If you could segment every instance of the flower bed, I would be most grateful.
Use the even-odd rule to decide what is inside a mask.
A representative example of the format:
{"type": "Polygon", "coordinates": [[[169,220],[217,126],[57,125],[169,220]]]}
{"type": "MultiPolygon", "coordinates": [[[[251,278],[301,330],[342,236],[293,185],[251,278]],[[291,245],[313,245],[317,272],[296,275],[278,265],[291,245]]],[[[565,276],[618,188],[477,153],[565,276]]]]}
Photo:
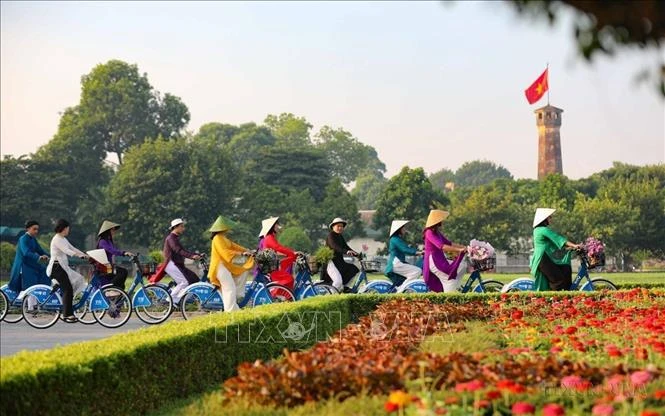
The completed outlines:
{"type": "Polygon", "coordinates": [[[541,414],[646,415],[665,412],[665,292],[636,290],[573,296],[508,295],[463,303],[433,303],[427,299],[413,300],[398,299],[380,304],[374,312],[308,351],[285,353],[282,359],[241,364],[237,376],[224,382],[224,406],[232,405],[239,398],[254,403],[278,407],[291,407],[316,401],[336,401],[363,394],[388,396],[382,413],[396,411],[407,414],[541,414]],[[494,347],[480,351],[474,344],[454,343],[464,338],[469,321],[475,321],[474,331],[482,331],[480,336],[494,341],[494,347]],[[423,340],[437,344],[453,342],[452,352],[441,354],[422,349],[423,340]]]}

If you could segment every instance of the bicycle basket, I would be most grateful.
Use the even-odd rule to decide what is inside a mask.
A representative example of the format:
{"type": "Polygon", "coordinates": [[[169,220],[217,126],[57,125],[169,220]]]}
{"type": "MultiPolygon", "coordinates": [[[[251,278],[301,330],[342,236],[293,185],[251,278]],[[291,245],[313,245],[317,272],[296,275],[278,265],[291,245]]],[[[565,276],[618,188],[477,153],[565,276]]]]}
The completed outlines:
{"type": "Polygon", "coordinates": [[[145,263],[141,265],[141,270],[142,276],[149,276],[153,275],[156,271],[156,264],[154,263],[145,263]]]}
{"type": "Polygon", "coordinates": [[[588,268],[591,269],[598,267],[601,267],[605,265],[605,254],[603,253],[597,253],[592,256],[588,256],[588,268]]]}
{"type": "Polygon", "coordinates": [[[311,272],[311,274],[316,274],[319,270],[319,264],[317,261],[315,256],[308,256],[307,258],[307,262],[311,272]]]}
{"type": "Polygon", "coordinates": [[[279,259],[276,252],[271,249],[260,250],[255,256],[255,259],[257,263],[259,270],[264,274],[268,274],[279,269],[280,263],[279,259]]]}
{"type": "Polygon", "coordinates": [[[361,262],[366,272],[372,273],[381,271],[380,270],[380,264],[378,261],[374,261],[362,260],[361,262]]]}
{"type": "Polygon", "coordinates": [[[489,257],[487,258],[482,260],[478,260],[472,259],[470,260],[472,267],[476,270],[482,271],[486,271],[494,269],[496,264],[496,258],[494,257],[489,257]]]}

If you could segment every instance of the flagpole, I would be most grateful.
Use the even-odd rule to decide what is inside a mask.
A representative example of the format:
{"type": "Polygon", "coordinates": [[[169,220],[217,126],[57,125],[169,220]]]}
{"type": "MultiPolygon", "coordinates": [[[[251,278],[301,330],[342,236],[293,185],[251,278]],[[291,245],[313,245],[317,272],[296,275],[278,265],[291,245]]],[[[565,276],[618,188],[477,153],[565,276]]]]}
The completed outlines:
{"type": "Polygon", "coordinates": [[[547,80],[547,87],[548,85],[547,94],[547,104],[549,107],[550,103],[550,95],[549,78],[549,64],[547,61],[546,65],[546,69],[548,73],[547,80]]]}

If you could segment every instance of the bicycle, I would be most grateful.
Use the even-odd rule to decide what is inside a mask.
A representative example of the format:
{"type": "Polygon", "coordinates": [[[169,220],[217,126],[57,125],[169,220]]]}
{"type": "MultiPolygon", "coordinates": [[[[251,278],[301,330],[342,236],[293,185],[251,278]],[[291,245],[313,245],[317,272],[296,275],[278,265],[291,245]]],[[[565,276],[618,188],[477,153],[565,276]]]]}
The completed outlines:
{"type": "MultiPolygon", "coordinates": [[[[268,263],[260,263],[256,270],[254,280],[246,284],[245,296],[238,304],[241,308],[295,300],[293,292],[286,286],[270,281],[268,274],[279,268],[279,261],[273,251],[274,260],[268,263]]],[[[198,316],[206,315],[210,313],[224,311],[221,291],[208,282],[206,277],[206,281],[197,282],[184,289],[184,293],[179,304],[181,314],[185,320],[198,316]]],[[[258,257],[260,252],[256,253],[252,252],[253,256],[258,257]]],[[[273,250],[262,250],[266,252],[273,250]]]]}
{"type": "Polygon", "coordinates": [[[132,257],[132,261],[136,266],[136,273],[132,284],[127,292],[132,301],[133,309],[140,320],[147,324],[158,324],[166,321],[172,312],[173,304],[172,298],[167,288],[160,284],[144,284],[144,277],[153,273],[149,265],[142,266],[139,260],[139,253],[132,257]]]}
{"type": "MultiPolygon", "coordinates": [[[[371,292],[365,292],[370,283],[367,277],[367,273],[374,273],[379,271],[378,262],[374,261],[366,261],[366,255],[362,253],[359,253],[353,257],[357,258],[360,264],[360,270],[352,287],[347,289],[349,290],[344,293],[387,293],[385,292],[378,292],[379,287],[383,290],[384,284],[386,288],[391,287],[391,283],[382,280],[378,281],[372,286],[370,286],[371,292]]],[[[316,283],[315,286],[323,289],[331,294],[338,294],[341,292],[331,284],[326,281],[321,281],[323,282],[316,283]]],[[[322,289],[316,289],[323,291],[322,289]]]]}
{"type": "MultiPolygon", "coordinates": [[[[604,265],[604,256],[597,262],[591,263],[588,255],[585,249],[578,249],[577,254],[580,259],[580,266],[576,276],[568,290],[574,291],[613,290],[617,290],[617,287],[610,281],[604,278],[590,278],[588,270],[604,265]],[[586,281],[583,285],[582,283],[586,278],[586,281]]],[[[532,291],[535,290],[535,279],[530,277],[518,278],[505,285],[502,292],[532,291]]]]}
{"type": "Polygon", "coordinates": [[[21,312],[23,296],[19,298],[20,293],[12,290],[6,284],[0,287],[0,291],[2,294],[2,301],[6,302],[6,306],[2,309],[4,310],[2,320],[8,323],[16,323],[20,322],[23,318],[22,311],[21,312]]]}
{"type": "Polygon", "coordinates": [[[293,292],[296,300],[300,300],[309,297],[320,295],[327,295],[332,293],[324,286],[315,284],[311,279],[312,271],[307,259],[307,255],[303,253],[299,253],[296,258],[295,267],[296,265],[296,274],[294,288],[293,292]]]}
{"type": "MultiPolygon", "coordinates": [[[[494,256],[480,261],[471,260],[471,265],[473,270],[463,285],[457,290],[461,293],[467,293],[471,292],[478,293],[485,293],[500,292],[503,287],[501,282],[494,280],[482,280],[481,271],[486,271],[494,269],[496,260],[494,256]]],[[[368,284],[364,293],[396,293],[399,286],[391,282],[383,281],[373,281],[368,284]],[[370,292],[366,289],[370,286],[380,289],[370,292]],[[378,290],[387,290],[382,292],[378,290]]],[[[419,279],[408,284],[400,293],[424,293],[430,291],[424,281],[419,279]]]]}
{"type": "MultiPolygon", "coordinates": [[[[112,285],[106,285],[100,288],[99,284],[100,280],[97,273],[93,273],[92,279],[82,293],[78,300],[73,306],[74,314],[80,323],[89,324],[96,322],[107,328],[117,328],[123,325],[128,321],[131,314],[131,301],[126,292],[112,285]],[[90,320],[86,318],[88,310],[95,320],[90,320]]],[[[63,305],[60,290],[60,285],[56,283],[53,287],[41,284],[30,287],[26,290],[22,300],[22,314],[27,323],[34,328],[43,329],[53,326],[60,317],[63,305]]]]}

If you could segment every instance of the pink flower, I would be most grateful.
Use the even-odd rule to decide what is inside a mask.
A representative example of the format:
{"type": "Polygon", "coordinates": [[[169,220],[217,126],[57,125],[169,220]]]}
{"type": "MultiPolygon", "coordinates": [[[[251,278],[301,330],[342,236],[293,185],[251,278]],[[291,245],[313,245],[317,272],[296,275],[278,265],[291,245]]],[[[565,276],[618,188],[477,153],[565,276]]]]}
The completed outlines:
{"type": "Polygon", "coordinates": [[[535,412],[535,406],[529,403],[525,402],[516,402],[512,407],[512,411],[513,415],[521,415],[534,414],[535,412]]]}
{"type": "Polygon", "coordinates": [[[560,405],[552,403],[545,405],[542,410],[542,415],[545,416],[561,416],[565,415],[565,409],[560,405]]]}
{"type": "Polygon", "coordinates": [[[485,386],[484,385],[483,381],[479,380],[472,380],[472,381],[464,383],[458,383],[455,388],[456,393],[457,392],[473,392],[481,389],[485,386]]]}
{"type": "Polygon", "coordinates": [[[596,404],[592,409],[592,415],[595,416],[612,416],[614,413],[614,408],[612,405],[606,404],[596,404]]]}
{"type": "Polygon", "coordinates": [[[591,387],[591,383],[587,380],[575,375],[570,375],[572,376],[567,376],[561,379],[561,386],[565,388],[572,389],[579,391],[586,391],[591,387]]]}
{"type": "Polygon", "coordinates": [[[651,379],[651,375],[648,371],[640,370],[642,371],[637,371],[631,374],[630,377],[631,383],[636,387],[640,387],[646,385],[651,379]]]}

